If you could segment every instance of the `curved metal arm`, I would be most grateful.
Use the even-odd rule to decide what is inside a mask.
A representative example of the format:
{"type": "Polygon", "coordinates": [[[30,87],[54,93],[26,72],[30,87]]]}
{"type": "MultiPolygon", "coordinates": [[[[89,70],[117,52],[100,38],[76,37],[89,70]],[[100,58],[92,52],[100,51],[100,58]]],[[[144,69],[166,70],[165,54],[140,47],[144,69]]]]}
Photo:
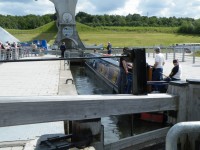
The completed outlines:
{"type": "Polygon", "coordinates": [[[175,125],[168,131],[166,139],[166,150],[177,150],[177,141],[180,136],[185,133],[189,133],[200,132],[200,121],[196,121],[198,122],[186,122],[178,123],[175,125]]]}

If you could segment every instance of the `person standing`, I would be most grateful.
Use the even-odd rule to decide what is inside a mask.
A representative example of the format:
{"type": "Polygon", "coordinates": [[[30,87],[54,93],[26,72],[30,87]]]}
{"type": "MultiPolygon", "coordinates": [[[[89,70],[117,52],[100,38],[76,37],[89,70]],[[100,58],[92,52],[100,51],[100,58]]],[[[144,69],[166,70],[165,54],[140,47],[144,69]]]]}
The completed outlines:
{"type": "Polygon", "coordinates": [[[132,64],[128,63],[129,62],[129,58],[125,56],[128,55],[128,56],[131,55],[127,52],[128,50],[128,48],[124,48],[123,51],[122,57],[120,57],[119,65],[120,69],[120,74],[119,78],[120,77],[118,85],[118,93],[121,94],[126,94],[130,93],[131,87],[129,83],[128,85],[129,73],[132,72],[132,66],[133,68],[132,64]]]}
{"type": "Polygon", "coordinates": [[[173,63],[174,66],[170,74],[169,75],[170,79],[173,81],[181,80],[182,68],[179,64],[179,62],[176,58],[175,60],[174,58],[173,63]]]}
{"type": "Polygon", "coordinates": [[[112,52],[112,45],[109,41],[107,47],[107,54],[111,54],[112,52]]]}
{"type": "Polygon", "coordinates": [[[61,53],[61,58],[64,58],[64,55],[66,48],[65,42],[63,42],[60,47],[61,53]]]}
{"type": "Polygon", "coordinates": [[[3,49],[3,44],[0,40],[0,50],[3,49]]]}
{"type": "Polygon", "coordinates": [[[37,48],[37,45],[34,43],[32,43],[32,52],[33,52],[35,56],[37,56],[36,52],[37,48]]]}
{"type": "Polygon", "coordinates": [[[159,81],[163,80],[163,67],[165,63],[164,55],[161,53],[161,51],[160,47],[156,47],[158,48],[155,48],[155,54],[156,52],[155,58],[155,62],[153,67],[154,69],[152,79],[154,81],[159,81]]]}

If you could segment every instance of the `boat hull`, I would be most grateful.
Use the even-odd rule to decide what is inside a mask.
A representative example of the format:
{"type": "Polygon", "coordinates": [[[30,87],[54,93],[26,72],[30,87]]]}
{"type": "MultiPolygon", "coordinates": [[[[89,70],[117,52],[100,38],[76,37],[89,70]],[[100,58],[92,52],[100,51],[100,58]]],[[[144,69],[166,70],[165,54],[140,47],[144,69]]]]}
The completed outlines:
{"type": "MultiPolygon", "coordinates": [[[[85,63],[88,69],[89,69],[100,79],[111,89],[112,89],[113,93],[118,93],[118,86],[120,83],[120,75],[119,62],[115,60],[113,60],[109,58],[95,58],[93,59],[87,59],[85,63]]],[[[162,113],[164,112],[160,112],[158,113],[141,113],[138,118],[138,115],[135,117],[145,121],[155,122],[158,123],[162,123],[166,121],[166,116],[162,113]]],[[[91,54],[87,57],[96,57],[101,56],[98,54],[91,54]]],[[[128,82],[132,82],[132,79],[129,79],[128,82]]],[[[128,83],[129,85],[133,83],[128,83]]],[[[127,93],[130,94],[132,93],[127,93]]]]}

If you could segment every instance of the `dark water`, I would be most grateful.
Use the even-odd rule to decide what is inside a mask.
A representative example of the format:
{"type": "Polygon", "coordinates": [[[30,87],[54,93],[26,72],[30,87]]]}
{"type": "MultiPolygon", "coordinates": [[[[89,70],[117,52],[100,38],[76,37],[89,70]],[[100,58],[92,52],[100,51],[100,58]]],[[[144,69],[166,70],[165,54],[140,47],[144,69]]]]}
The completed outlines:
{"type": "MultiPolygon", "coordinates": [[[[163,127],[163,126],[164,125],[155,123],[138,120],[134,120],[132,126],[131,123],[131,115],[125,115],[121,116],[113,116],[102,118],[101,117],[101,122],[104,127],[104,143],[107,144],[115,142],[119,140],[120,139],[145,132],[157,129],[163,127]]],[[[86,68],[82,67],[72,66],[71,69],[74,78],[77,91],[79,95],[97,95],[108,94],[112,94],[112,89],[110,89],[97,77],[90,71],[86,68]]]]}

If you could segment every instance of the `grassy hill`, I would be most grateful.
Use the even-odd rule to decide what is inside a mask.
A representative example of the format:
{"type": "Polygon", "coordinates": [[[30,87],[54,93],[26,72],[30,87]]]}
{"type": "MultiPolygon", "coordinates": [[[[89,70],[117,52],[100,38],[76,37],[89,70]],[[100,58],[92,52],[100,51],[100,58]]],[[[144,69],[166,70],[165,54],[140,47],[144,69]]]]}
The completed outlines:
{"type": "MultiPolygon", "coordinates": [[[[77,24],[77,29],[80,36],[81,40],[87,44],[98,44],[96,45],[102,44],[106,45],[109,40],[112,43],[113,47],[138,46],[145,46],[166,45],[170,45],[176,43],[199,43],[200,39],[200,35],[190,35],[178,34],[177,32],[178,28],[174,28],[170,27],[169,28],[163,27],[98,27],[94,28],[89,26],[78,23],[77,24]]],[[[7,31],[14,35],[17,38],[21,41],[31,41],[35,39],[45,39],[47,40],[49,44],[53,44],[54,41],[56,37],[57,32],[57,28],[55,22],[52,22],[45,25],[35,29],[31,30],[12,30],[8,29],[7,31]]]]}
{"type": "Polygon", "coordinates": [[[49,44],[52,44],[55,40],[57,33],[57,28],[55,22],[51,22],[47,24],[38,28],[31,30],[19,30],[7,29],[8,33],[9,32],[21,41],[32,41],[36,39],[40,40],[45,39],[46,39],[49,44]]]}

